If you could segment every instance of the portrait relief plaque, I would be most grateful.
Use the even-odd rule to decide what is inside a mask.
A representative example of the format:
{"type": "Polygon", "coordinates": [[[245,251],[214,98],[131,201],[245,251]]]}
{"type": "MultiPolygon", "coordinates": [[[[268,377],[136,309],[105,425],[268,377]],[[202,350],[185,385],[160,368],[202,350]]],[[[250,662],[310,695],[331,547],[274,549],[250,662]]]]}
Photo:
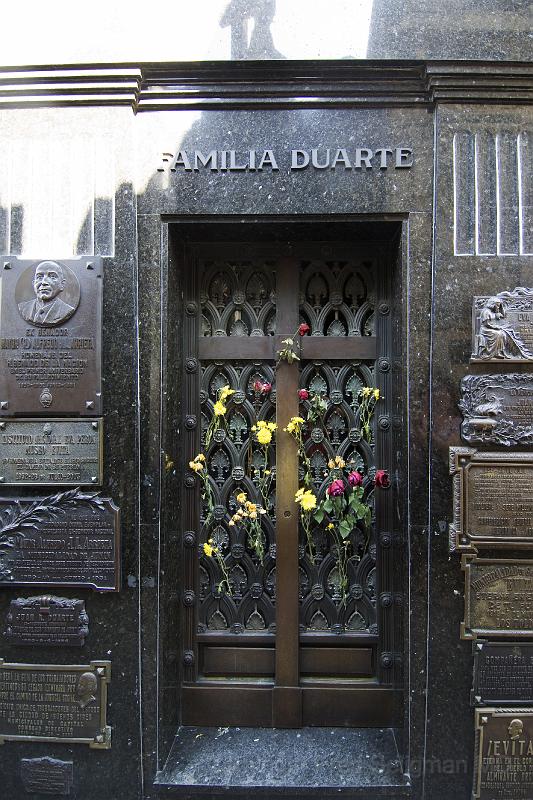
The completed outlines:
{"type": "Polygon", "coordinates": [[[86,493],[78,488],[39,499],[0,499],[0,585],[62,586],[87,587],[103,591],[118,591],[120,584],[120,512],[111,499],[101,497],[96,493],[86,493]]]}
{"type": "Polygon", "coordinates": [[[465,573],[465,619],[461,626],[461,638],[466,639],[486,638],[492,636],[503,638],[533,638],[533,560],[493,559],[481,559],[474,555],[463,554],[461,566],[465,573]]]}
{"type": "Polygon", "coordinates": [[[533,453],[482,452],[472,448],[450,447],[450,473],[453,477],[453,521],[449,527],[451,551],[476,552],[476,545],[495,547],[511,546],[518,549],[531,547],[533,543],[533,453]]]}
{"type": "Polygon", "coordinates": [[[472,705],[496,705],[533,704],[533,642],[495,642],[479,639],[473,642],[474,665],[473,670],[473,686],[471,699],[472,705]]]}
{"type": "Polygon", "coordinates": [[[111,745],[111,729],[106,723],[107,705],[107,687],[111,677],[111,661],[93,661],[84,665],[61,665],[8,663],[0,658],[0,745],[7,741],[50,741],[88,744],[92,748],[109,749],[111,745]]]}
{"type": "Polygon", "coordinates": [[[0,482],[4,485],[98,485],[102,484],[103,462],[103,422],[101,418],[95,420],[77,419],[13,419],[0,421],[0,482]]]}
{"type": "Polygon", "coordinates": [[[12,599],[9,607],[4,635],[10,643],[15,645],[78,646],[83,646],[89,631],[89,620],[83,600],[45,596],[12,599]]]}
{"type": "Polygon", "coordinates": [[[533,710],[524,708],[510,709],[489,707],[475,710],[475,734],[474,777],[472,799],[477,800],[530,800],[533,796],[533,710]]]}
{"type": "Polygon", "coordinates": [[[533,362],[533,288],[518,287],[512,291],[504,291],[494,296],[475,296],[473,303],[473,349],[470,362],[533,362]]]}
{"type": "Polygon", "coordinates": [[[0,416],[13,416],[24,414],[73,414],[93,416],[101,413],[101,365],[102,261],[100,257],[54,260],[26,260],[4,255],[0,260],[0,416]]]}
{"type": "Polygon", "coordinates": [[[526,445],[533,446],[533,376],[526,374],[466,375],[461,382],[462,397],[459,406],[464,418],[461,428],[461,437],[470,444],[483,443],[509,446],[526,445]]]}
{"type": "Polygon", "coordinates": [[[21,779],[26,792],[64,796],[70,795],[73,784],[73,762],[60,760],[48,757],[21,759],[21,779]]]}

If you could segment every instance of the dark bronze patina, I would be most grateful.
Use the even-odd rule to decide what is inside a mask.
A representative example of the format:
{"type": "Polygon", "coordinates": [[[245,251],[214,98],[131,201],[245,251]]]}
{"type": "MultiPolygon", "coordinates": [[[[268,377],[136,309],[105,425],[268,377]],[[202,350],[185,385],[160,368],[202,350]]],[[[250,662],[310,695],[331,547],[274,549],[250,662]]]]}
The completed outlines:
{"type": "Polygon", "coordinates": [[[450,528],[450,551],[474,552],[477,546],[528,548],[533,544],[533,453],[524,453],[482,452],[472,448],[450,447],[450,473],[453,477],[454,518],[450,528]]]}
{"type": "Polygon", "coordinates": [[[7,623],[4,635],[9,642],[16,645],[83,646],[89,631],[89,621],[83,600],[56,597],[44,595],[30,598],[16,598],[11,601],[7,616],[7,623]]]}
{"type": "Polygon", "coordinates": [[[101,497],[96,493],[85,493],[78,488],[40,499],[25,500],[9,499],[0,501],[2,525],[0,529],[0,585],[84,586],[99,590],[117,591],[119,587],[120,573],[120,512],[111,499],[101,497]]]}
{"type": "Polygon", "coordinates": [[[511,446],[533,444],[533,376],[526,374],[507,374],[503,375],[469,375],[464,377],[461,383],[462,396],[459,406],[463,414],[464,420],[461,427],[462,438],[470,444],[481,443],[511,446]]]}
{"type": "Polygon", "coordinates": [[[4,485],[30,485],[34,486],[67,485],[98,485],[102,484],[103,462],[103,422],[101,418],[96,420],[64,419],[13,419],[0,421],[0,482],[4,485]]]}
{"type": "Polygon", "coordinates": [[[0,415],[9,417],[20,414],[75,414],[83,416],[93,416],[101,413],[101,327],[102,305],[102,258],[96,257],[60,260],[27,260],[10,257],[2,259],[0,273],[1,290],[0,327],[0,415]]]}
{"type": "Polygon", "coordinates": [[[462,558],[462,568],[465,573],[465,619],[461,626],[461,639],[473,639],[490,636],[512,638],[533,638],[533,560],[505,559],[483,559],[465,554],[462,558]]]}
{"type": "Polygon", "coordinates": [[[475,709],[475,752],[474,763],[473,800],[527,800],[533,796],[533,710],[529,708],[504,709],[500,708],[475,709]]]}
{"type": "Polygon", "coordinates": [[[106,722],[107,700],[107,688],[111,675],[111,663],[107,661],[95,661],[82,665],[61,665],[8,663],[0,658],[0,745],[7,741],[36,741],[65,742],[87,744],[92,748],[109,749],[111,745],[111,729],[106,722]]]}
{"type": "Polygon", "coordinates": [[[22,759],[20,772],[22,782],[27,793],[34,793],[64,796],[70,795],[73,784],[73,762],[47,757],[42,758],[22,759]]]}
{"type": "Polygon", "coordinates": [[[473,686],[471,700],[473,705],[498,705],[533,704],[533,642],[494,642],[478,639],[473,645],[474,664],[473,675],[473,686]]]}
{"type": "Polygon", "coordinates": [[[475,296],[473,303],[473,346],[471,361],[494,362],[533,362],[533,288],[518,287],[513,291],[505,291],[493,296],[475,296]]]}

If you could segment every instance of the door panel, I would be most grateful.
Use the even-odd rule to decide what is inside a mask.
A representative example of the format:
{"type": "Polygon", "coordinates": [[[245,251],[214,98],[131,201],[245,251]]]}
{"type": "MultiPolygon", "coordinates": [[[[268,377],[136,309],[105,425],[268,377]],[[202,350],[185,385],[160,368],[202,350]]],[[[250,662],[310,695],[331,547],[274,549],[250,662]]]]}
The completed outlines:
{"type": "Polygon", "coordinates": [[[303,476],[295,442],[280,430],[299,410],[298,387],[326,396],[329,405],[322,423],[306,427],[305,444],[315,493],[323,497],[328,460],[338,454],[365,473],[369,503],[373,503],[372,474],[376,467],[388,469],[390,460],[385,404],[368,442],[359,435],[358,392],[364,386],[377,386],[390,397],[390,378],[386,364],[390,338],[386,313],[374,318],[374,308],[388,308],[388,280],[380,248],[312,243],[292,248],[228,244],[192,245],[184,267],[184,427],[191,435],[186,438],[183,515],[184,657],[182,720],[184,724],[247,725],[267,726],[389,724],[398,712],[399,693],[385,688],[390,683],[380,652],[392,636],[389,623],[376,599],[384,594],[389,566],[376,535],[391,513],[388,495],[379,498],[370,532],[356,527],[350,537],[352,557],[347,568],[347,597],[341,597],[335,542],[322,525],[313,526],[314,559],[308,555],[293,498],[303,476]],[[229,525],[239,491],[268,508],[262,524],[265,554],[262,563],[249,549],[243,529],[229,525]],[[261,448],[255,444],[250,429],[259,419],[278,422],[277,442],[269,450],[270,489],[260,497],[258,476],[263,468],[261,448]],[[199,480],[187,471],[186,464],[200,451],[204,452],[215,509],[210,519],[200,499],[199,480]],[[235,390],[225,423],[206,448],[206,433],[219,389],[226,384],[235,390]],[[310,336],[303,337],[299,364],[275,363],[284,338],[295,333],[300,321],[311,325],[310,336]],[[210,537],[223,555],[232,590],[230,595],[216,589],[222,575],[215,559],[203,555],[202,544],[210,537]],[[254,391],[255,381],[272,384],[270,394],[254,391]]]}

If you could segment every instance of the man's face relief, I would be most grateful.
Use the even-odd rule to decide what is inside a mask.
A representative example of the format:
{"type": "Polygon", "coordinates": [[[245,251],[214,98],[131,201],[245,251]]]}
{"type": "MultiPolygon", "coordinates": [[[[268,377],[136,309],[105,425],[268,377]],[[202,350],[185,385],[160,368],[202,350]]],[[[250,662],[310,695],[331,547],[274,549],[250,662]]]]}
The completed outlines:
{"type": "Polygon", "coordinates": [[[47,302],[53,300],[63,289],[65,285],[65,278],[61,270],[56,265],[50,264],[45,265],[39,265],[36,269],[33,284],[37,298],[42,302],[47,302]]]}

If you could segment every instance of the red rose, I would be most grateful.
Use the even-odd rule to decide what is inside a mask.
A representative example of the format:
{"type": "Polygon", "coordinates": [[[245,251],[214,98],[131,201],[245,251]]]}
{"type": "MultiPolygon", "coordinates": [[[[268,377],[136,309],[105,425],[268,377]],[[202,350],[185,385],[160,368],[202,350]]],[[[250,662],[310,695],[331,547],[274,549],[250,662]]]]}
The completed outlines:
{"type": "Polygon", "coordinates": [[[359,487],[363,485],[363,475],[358,471],[356,470],[349,473],[348,478],[349,485],[354,488],[359,487]]]}
{"type": "Polygon", "coordinates": [[[306,323],[301,323],[298,329],[298,333],[301,337],[302,336],[306,335],[310,330],[310,326],[306,323]]]}
{"type": "Polygon", "coordinates": [[[383,470],[377,470],[375,474],[374,481],[374,486],[381,488],[388,488],[390,485],[390,479],[387,471],[383,470]]]}
{"type": "Polygon", "coordinates": [[[268,382],[263,383],[259,380],[256,380],[253,385],[254,391],[258,394],[269,394],[272,388],[272,384],[268,382]]]}
{"type": "Polygon", "coordinates": [[[300,389],[298,392],[298,396],[301,401],[306,401],[309,397],[309,392],[305,389],[300,389]]]}
{"type": "Polygon", "coordinates": [[[335,497],[340,496],[344,494],[345,488],[344,483],[342,479],[336,479],[327,487],[326,492],[329,496],[335,497]]]}

